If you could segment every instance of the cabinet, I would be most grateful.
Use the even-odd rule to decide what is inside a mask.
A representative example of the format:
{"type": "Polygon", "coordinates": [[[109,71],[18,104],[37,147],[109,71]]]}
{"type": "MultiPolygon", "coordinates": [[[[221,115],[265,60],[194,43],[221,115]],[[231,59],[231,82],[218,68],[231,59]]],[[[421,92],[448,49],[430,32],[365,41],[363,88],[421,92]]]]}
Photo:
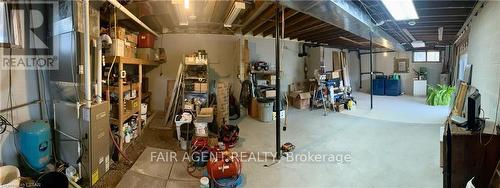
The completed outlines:
{"type": "Polygon", "coordinates": [[[423,96],[423,97],[427,96],[427,80],[413,80],[413,96],[423,96]]]}

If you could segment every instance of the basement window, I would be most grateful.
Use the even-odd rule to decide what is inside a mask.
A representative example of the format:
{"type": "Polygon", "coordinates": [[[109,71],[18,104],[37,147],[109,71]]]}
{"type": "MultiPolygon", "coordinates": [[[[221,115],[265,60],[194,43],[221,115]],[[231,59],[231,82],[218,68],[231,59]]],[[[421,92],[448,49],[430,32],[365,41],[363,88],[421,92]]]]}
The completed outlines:
{"type": "Polygon", "coordinates": [[[10,7],[7,2],[0,2],[0,47],[21,48],[25,48],[25,37],[24,39],[25,31],[24,12],[19,9],[18,5],[13,5],[13,7],[10,7]],[[16,8],[16,11],[11,10],[16,8]]]}
{"type": "Polygon", "coordinates": [[[0,2],[0,45],[4,46],[5,45],[9,43],[8,30],[8,26],[7,11],[6,2],[0,2]]]}
{"type": "Polygon", "coordinates": [[[441,58],[440,56],[441,52],[440,51],[432,50],[429,50],[425,51],[414,51],[413,54],[413,62],[416,63],[435,62],[440,62],[441,58]]]}

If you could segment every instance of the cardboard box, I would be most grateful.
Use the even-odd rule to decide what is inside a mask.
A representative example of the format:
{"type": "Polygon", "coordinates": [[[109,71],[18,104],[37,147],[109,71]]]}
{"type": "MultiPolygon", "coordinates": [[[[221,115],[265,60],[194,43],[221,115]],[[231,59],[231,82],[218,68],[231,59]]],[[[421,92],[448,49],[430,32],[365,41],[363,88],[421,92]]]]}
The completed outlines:
{"type": "Polygon", "coordinates": [[[248,109],[248,115],[253,118],[257,119],[258,117],[259,112],[258,109],[258,102],[256,98],[252,98],[251,102],[248,109]]]}
{"type": "Polygon", "coordinates": [[[157,60],[157,56],[158,57],[155,49],[151,48],[137,48],[137,57],[140,59],[149,60],[147,61],[152,61],[157,60]]]}
{"type": "Polygon", "coordinates": [[[223,125],[229,121],[229,83],[225,81],[218,81],[216,85],[216,98],[217,102],[216,115],[216,122],[219,127],[223,125]]]}
{"type": "Polygon", "coordinates": [[[334,105],[334,107],[337,112],[341,112],[345,110],[345,104],[343,103],[336,102],[334,105]]]}
{"type": "Polygon", "coordinates": [[[308,109],[310,106],[310,102],[311,94],[308,92],[303,92],[297,91],[295,92],[291,92],[289,96],[289,102],[291,102],[292,106],[299,109],[308,109]]]}
{"type": "Polygon", "coordinates": [[[131,33],[125,35],[125,39],[126,41],[134,44],[134,46],[137,46],[138,35],[131,33]]]}
{"type": "Polygon", "coordinates": [[[276,76],[274,75],[270,75],[269,80],[270,85],[275,86],[276,84],[276,76]]]}
{"type": "Polygon", "coordinates": [[[267,80],[257,80],[257,85],[260,86],[267,86],[267,80]]]}
{"type": "Polygon", "coordinates": [[[295,92],[306,91],[305,84],[302,82],[296,82],[289,85],[289,92],[295,92]]]}
{"type": "Polygon", "coordinates": [[[125,104],[126,108],[127,111],[131,111],[139,108],[140,104],[139,100],[137,98],[133,100],[126,100],[125,104]]]}
{"type": "Polygon", "coordinates": [[[112,43],[111,47],[108,51],[107,50],[105,55],[110,56],[119,56],[123,57],[125,54],[125,42],[123,40],[119,39],[112,39],[112,43]]]}
{"type": "Polygon", "coordinates": [[[265,93],[265,97],[268,98],[276,97],[276,90],[266,90],[265,93]]]}
{"type": "Polygon", "coordinates": [[[208,90],[208,84],[206,83],[194,83],[194,90],[197,92],[207,92],[208,90]]]}
{"type": "Polygon", "coordinates": [[[113,26],[109,31],[110,36],[112,39],[116,39],[125,40],[126,33],[126,29],[122,27],[118,27],[120,26],[116,27],[116,37],[115,34],[115,29],[113,26]]]}
{"type": "Polygon", "coordinates": [[[333,79],[338,78],[340,78],[340,71],[333,71],[335,72],[331,72],[331,76],[333,79]]]}
{"type": "Polygon", "coordinates": [[[136,56],[136,51],[137,49],[134,44],[133,44],[129,42],[125,42],[124,54],[124,58],[125,57],[135,58],[136,56]]]}
{"type": "Polygon", "coordinates": [[[201,108],[200,112],[198,113],[196,118],[196,122],[204,122],[209,123],[213,122],[214,110],[214,108],[201,108]]]}

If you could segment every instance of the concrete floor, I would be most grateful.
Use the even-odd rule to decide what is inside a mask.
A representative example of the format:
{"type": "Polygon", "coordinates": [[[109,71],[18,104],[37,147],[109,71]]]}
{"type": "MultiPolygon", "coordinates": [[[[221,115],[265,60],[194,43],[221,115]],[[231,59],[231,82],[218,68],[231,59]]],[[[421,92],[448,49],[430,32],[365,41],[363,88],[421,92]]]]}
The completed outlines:
{"type": "MultiPolygon", "coordinates": [[[[279,163],[271,167],[263,167],[273,161],[257,161],[253,160],[243,163],[244,187],[442,187],[442,176],[439,164],[439,128],[441,124],[437,122],[433,124],[423,123],[406,123],[395,121],[387,121],[394,117],[387,109],[402,107],[398,105],[394,108],[394,104],[403,104],[418,100],[411,97],[391,97],[392,103],[380,103],[371,113],[388,116],[383,118],[363,117],[359,114],[355,115],[348,115],[353,112],[337,113],[331,112],[325,117],[319,109],[315,111],[290,109],[287,131],[282,133],[282,143],[291,142],[297,146],[293,156],[310,153],[326,156],[350,156],[350,162],[307,162],[283,160],[279,163]]],[[[147,148],[133,166],[142,165],[141,169],[150,169],[142,172],[133,167],[125,175],[118,186],[135,187],[143,187],[150,184],[156,187],[200,187],[194,178],[188,177],[181,163],[177,164],[161,164],[148,162],[148,158],[142,155],[149,156],[152,148],[147,148]]],[[[245,116],[239,123],[240,131],[240,142],[234,150],[242,152],[275,152],[275,130],[274,123],[263,123],[245,116]]],[[[401,111],[399,115],[416,116],[415,120],[427,121],[425,116],[412,111],[401,111]],[[412,114],[402,114],[404,112],[412,114]]],[[[358,97],[358,103],[364,99],[358,97]]]]}
{"type": "Polygon", "coordinates": [[[374,95],[373,99],[374,103],[374,109],[370,111],[370,95],[366,93],[357,92],[352,94],[358,103],[357,110],[353,111],[347,111],[345,114],[361,117],[390,121],[409,123],[434,124],[444,122],[449,112],[449,106],[430,106],[425,104],[426,97],[415,97],[406,95],[398,96],[380,96],[374,95]]]}

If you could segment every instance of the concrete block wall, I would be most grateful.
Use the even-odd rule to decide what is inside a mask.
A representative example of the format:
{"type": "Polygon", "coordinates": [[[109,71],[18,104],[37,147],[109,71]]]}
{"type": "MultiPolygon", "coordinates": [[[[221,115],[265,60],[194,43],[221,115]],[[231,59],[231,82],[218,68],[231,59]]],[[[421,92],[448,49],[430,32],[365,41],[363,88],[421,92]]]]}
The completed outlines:
{"type": "MultiPolygon", "coordinates": [[[[413,62],[412,51],[404,51],[402,52],[395,52],[379,53],[373,54],[373,71],[383,72],[386,76],[394,73],[394,58],[406,58],[410,59],[409,66],[410,72],[406,73],[397,73],[401,75],[402,85],[402,89],[404,93],[408,95],[412,95],[413,89],[412,81],[415,74],[413,70],[414,69],[418,71],[421,67],[426,67],[428,71],[428,84],[434,85],[439,83],[440,73],[441,75],[443,63],[417,63],[413,62]]],[[[354,65],[349,68],[350,72],[351,83],[355,83],[357,87],[352,88],[359,90],[359,65],[360,67],[359,61],[357,57],[357,52],[349,52],[348,59],[350,65],[354,65]]],[[[367,54],[365,55],[361,55],[361,72],[369,72],[370,68],[369,60],[370,56],[367,54]]],[[[367,74],[362,76],[362,89],[359,91],[365,92],[370,92],[370,87],[369,74],[367,74]]]]}
{"type": "MultiPolygon", "coordinates": [[[[248,39],[250,58],[250,62],[255,61],[264,61],[270,63],[273,69],[275,66],[275,39],[249,36],[233,35],[193,34],[163,34],[156,42],[155,46],[165,48],[168,62],[151,70],[146,75],[149,79],[149,87],[152,93],[151,109],[156,110],[163,110],[166,93],[166,80],[175,80],[179,65],[183,60],[183,55],[202,49],[207,50],[209,61],[211,74],[211,79],[216,80],[224,79],[230,82],[234,93],[238,93],[241,87],[238,76],[240,73],[242,40],[248,39]]],[[[282,73],[281,84],[283,93],[287,92],[288,85],[294,82],[304,80],[304,62],[303,58],[297,56],[301,49],[300,43],[296,41],[285,40],[281,40],[283,53],[282,58],[282,73]]]]}
{"type": "Polygon", "coordinates": [[[486,5],[477,16],[472,19],[469,36],[468,57],[468,63],[473,65],[472,78],[472,85],[478,89],[481,94],[481,105],[485,112],[486,117],[493,118],[489,121],[494,121],[496,113],[500,114],[496,109],[500,95],[500,24],[498,24],[498,19],[500,16],[500,2],[496,1],[488,1],[486,5]]]}

